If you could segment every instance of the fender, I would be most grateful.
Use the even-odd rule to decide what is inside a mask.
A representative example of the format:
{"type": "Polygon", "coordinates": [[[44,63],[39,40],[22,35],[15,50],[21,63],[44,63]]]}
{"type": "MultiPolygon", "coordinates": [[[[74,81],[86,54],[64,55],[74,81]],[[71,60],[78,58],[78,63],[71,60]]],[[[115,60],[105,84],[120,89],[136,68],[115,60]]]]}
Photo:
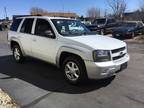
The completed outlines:
{"type": "Polygon", "coordinates": [[[62,53],[62,52],[66,52],[74,54],[79,56],[84,60],[93,59],[89,57],[90,50],[89,52],[88,49],[82,48],[83,47],[73,46],[63,46],[61,47],[60,48],[58,52],[57,53],[56,60],[56,64],[59,68],[59,63],[60,57],[62,53]]]}
{"type": "Polygon", "coordinates": [[[14,41],[18,43],[22,52],[22,53],[25,57],[26,55],[24,51],[21,43],[17,37],[11,37],[9,42],[10,42],[11,45],[11,41],[14,41]]]}

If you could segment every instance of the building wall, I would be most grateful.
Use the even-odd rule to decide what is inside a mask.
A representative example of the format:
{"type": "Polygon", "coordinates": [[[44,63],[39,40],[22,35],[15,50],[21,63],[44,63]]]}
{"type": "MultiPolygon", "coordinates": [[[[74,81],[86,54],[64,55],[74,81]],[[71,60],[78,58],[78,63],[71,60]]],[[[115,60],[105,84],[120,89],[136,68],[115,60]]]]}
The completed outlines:
{"type": "Polygon", "coordinates": [[[75,13],[69,13],[55,12],[51,12],[47,13],[34,13],[31,15],[41,15],[53,17],[60,17],[73,18],[77,18],[79,16],[75,13]]]}

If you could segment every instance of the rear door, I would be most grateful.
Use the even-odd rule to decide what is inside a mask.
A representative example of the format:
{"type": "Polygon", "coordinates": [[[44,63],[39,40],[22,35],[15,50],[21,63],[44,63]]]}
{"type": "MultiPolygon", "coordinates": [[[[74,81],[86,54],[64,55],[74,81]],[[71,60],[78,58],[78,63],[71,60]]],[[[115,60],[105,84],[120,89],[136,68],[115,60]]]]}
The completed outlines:
{"type": "Polygon", "coordinates": [[[34,36],[30,33],[32,33],[32,29],[34,20],[33,18],[26,18],[25,20],[24,18],[23,24],[21,26],[19,33],[20,36],[19,37],[22,47],[26,55],[32,55],[32,49],[31,51],[32,43],[32,36],[34,36]]]}

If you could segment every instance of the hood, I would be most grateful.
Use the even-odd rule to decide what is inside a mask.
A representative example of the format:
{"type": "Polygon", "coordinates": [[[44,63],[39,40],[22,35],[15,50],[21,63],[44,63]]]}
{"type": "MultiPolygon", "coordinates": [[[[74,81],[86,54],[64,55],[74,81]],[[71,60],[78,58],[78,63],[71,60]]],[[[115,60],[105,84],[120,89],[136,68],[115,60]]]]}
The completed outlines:
{"type": "Polygon", "coordinates": [[[120,26],[122,27],[118,27],[111,29],[115,32],[127,32],[129,30],[133,29],[133,27],[128,27],[120,26]]]}
{"type": "Polygon", "coordinates": [[[98,35],[86,35],[88,36],[83,36],[71,37],[67,37],[68,40],[69,38],[69,40],[77,42],[83,45],[87,45],[87,46],[92,48],[95,49],[107,50],[111,50],[126,46],[126,43],[122,41],[112,38],[104,36],[98,35]]]}

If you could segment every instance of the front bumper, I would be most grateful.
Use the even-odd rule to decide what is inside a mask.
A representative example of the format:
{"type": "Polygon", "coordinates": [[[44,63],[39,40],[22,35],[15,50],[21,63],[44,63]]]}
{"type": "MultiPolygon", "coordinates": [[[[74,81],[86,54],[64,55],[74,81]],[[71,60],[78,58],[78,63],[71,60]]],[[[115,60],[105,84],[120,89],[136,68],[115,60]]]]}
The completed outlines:
{"type": "Polygon", "coordinates": [[[131,38],[132,37],[132,33],[114,33],[113,36],[114,37],[119,39],[120,38],[131,38]]]}
{"type": "Polygon", "coordinates": [[[86,68],[87,70],[87,74],[89,79],[101,79],[110,77],[116,75],[117,72],[121,71],[127,67],[127,63],[129,60],[129,56],[128,54],[126,55],[122,58],[116,61],[103,62],[99,63],[90,61],[85,61],[86,68]]]}

